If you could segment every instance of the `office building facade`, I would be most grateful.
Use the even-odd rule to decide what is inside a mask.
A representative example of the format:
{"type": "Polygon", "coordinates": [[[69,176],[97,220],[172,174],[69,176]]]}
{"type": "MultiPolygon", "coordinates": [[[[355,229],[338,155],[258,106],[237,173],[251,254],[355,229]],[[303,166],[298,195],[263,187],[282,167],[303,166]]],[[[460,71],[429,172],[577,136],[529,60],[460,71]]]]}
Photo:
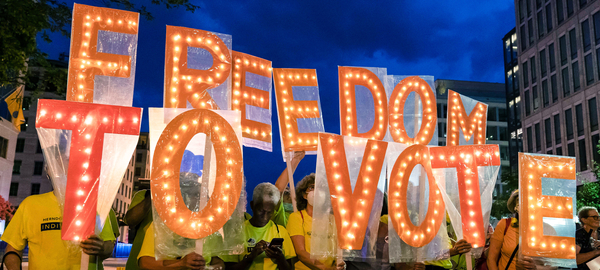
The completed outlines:
{"type": "Polygon", "coordinates": [[[593,160],[600,161],[597,145],[600,139],[598,120],[598,101],[600,97],[600,1],[580,0],[515,0],[515,9],[519,50],[518,55],[520,93],[521,99],[521,114],[523,134],[523,148],[525,152],[571,156],[577,158],[578,183],[585,181],[596,181],[591,169],[593,160]]]}
{"type": "Polygon", "coordinates": [[[518,153],[523,151],[523,131],[521,125],[521,102],[519,78],[518,51],[518,44],[516,28],[513,28],[510,32],[505,35],[503,39],[504,53],[505,80],[506,98],[506,107],[508,111],[508,122],[507,120],[509,136],[509,158],[511,169],[516,174],[518,170],[518,153]]]}

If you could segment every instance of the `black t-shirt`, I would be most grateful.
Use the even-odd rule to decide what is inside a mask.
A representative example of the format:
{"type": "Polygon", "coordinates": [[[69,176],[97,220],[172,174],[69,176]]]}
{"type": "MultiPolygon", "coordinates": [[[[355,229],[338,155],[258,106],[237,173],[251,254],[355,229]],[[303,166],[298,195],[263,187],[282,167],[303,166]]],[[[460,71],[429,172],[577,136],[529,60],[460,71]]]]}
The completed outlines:
{"type": "MultiPolygon", "coordinates": [[[[593,230],[591,230],[588,232],[582,227],[576,231],[576,245],[577,245],[581,248],[579,254],[580,252],[580,254],[589,252],[594,250],[594,249],[591,244],[590,238],[593,230]]],[[[586,265],[586,261],[582,264],[578,265],[578,269],[582,270],[590,270],[588,266],[586,265]]],[[[598,229],[598,233],[600,233],[600,229],[598,229]]]]}

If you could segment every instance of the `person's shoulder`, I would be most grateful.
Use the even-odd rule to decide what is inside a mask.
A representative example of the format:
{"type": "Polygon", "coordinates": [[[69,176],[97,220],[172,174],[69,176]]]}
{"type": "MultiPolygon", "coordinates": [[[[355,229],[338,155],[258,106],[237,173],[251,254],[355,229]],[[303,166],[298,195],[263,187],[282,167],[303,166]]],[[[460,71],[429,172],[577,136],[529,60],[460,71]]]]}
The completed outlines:
{"type": "Polygon", "coordinates": [[[23,200],[19,206],[19,208],[23,207],[32,206],[42,205],[46,205],[57,202],[56,198],[53,192],[47,192],[49,193],[45,193],[36,195],[31,195],[27,197],[23,200]]]}
{"type": "Polygon", "coordinates": [[[303,218],[301,216],[301,215],[300,211],[296,211],[296,212],[291,213],[289,217],[288,222],[289,224],[289,221],[303,218]]]}

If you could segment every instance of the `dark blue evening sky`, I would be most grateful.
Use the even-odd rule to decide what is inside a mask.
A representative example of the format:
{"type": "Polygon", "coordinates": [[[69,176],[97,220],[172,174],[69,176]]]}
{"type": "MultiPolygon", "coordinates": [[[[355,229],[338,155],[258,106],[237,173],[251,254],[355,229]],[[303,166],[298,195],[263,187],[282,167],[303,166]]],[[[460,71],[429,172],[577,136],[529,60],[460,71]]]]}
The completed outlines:
{"type": "MultiPolygon", "coordinates": [[[[437,79],[467,80],[504,83],[502,37],[515,26],[514,2],[510,0],[494,1],[469,0],[465,1],[445,1],[439,0],[417,1],[276,1],[218,0],[213,1],[194,2],[202,8],[191,14],[182,8],[168,10],[162,6],[151,5],[149,1],[143,1],[155,17],[153,21],[140,19],[134,106],[144,108],[143,132],[148,130],[147,107],[162,107],[163,101],[165,42],[166,25],[181,26],[223,33],[232,35],[234,50],[271,60],[274,68],[309,68],[317,71],[326,132],[339,133],[339,117],[337,69],[338,65],[349,66],[386,67],[390,75],[432,75],[437,79]]],[[[267,181],[274,182],[285,166],[282,159],[275,103],[273,101],[273,153],[249,148],[244,149],[244,166],[249,194],[258,183],[267,181]]],[[[40,41],[38,46],[55,60],[61,52],[69,52],[69,38],[53,35],[54,41],[50,44],[40,41]]],[[[301,163],[295,175],[296,182],[315,169],[316,156],[308,156],[301,163]]],[[[78,1],[78,3],[102,6],[102,0],[78,1]]]]}

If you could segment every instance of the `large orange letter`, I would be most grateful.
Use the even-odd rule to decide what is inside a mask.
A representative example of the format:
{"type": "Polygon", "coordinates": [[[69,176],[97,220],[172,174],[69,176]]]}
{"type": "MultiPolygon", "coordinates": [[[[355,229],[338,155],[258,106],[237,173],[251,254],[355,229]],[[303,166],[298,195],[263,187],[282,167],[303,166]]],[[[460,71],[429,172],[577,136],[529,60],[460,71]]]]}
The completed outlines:
{"type": "MultiPolygon", "coordinates": [[[[576,162],[574,157],[569,157],[542,155],[519,153],[519,173],[520,229],[522,253],[527,256],[567,259],[576,259],[575,237],[547,235],[543,232],[548,232],[542,218],[555,218],[571,220],[574,218],[573,211],[573,200],[576,184],[570,185],[559,183],[555,187],[547,186],[543,188],[542,179],[555,179],[576,181],[576,175],[575,166],[576,162]],[[542,194],[547,192],[554,189],[562,190],[554,194],[563,194],[567,196],[551,196],[542,194]],[[570,198],[567,194],[573,194],[570,198]]],[[[575,231],[575,225],[572,221],[568,225],[575,231]]]]}
{"type": "Polygon", "coordinates": [[[336,223],[338,239],[338,247],[345,249],[361,249],[365,235],[377,187],[385,157],[387,142],[370,140],[367,143],[361,165],[354,192],[352,190],[345,150],[343,136],[324,133],[320,133],[320,139],[332,206],[336,223]]]}
{"type": "Polygon", "coordinates": [[[448,111],[447,134],[447,145],[455,146],[460,144],[459,129],[463,130],[464,140],[468,142],[473,135],[474,137],[473,144],[485,144],[486,138],[485,139],[487,119],[487,105],[478,101],[470,114],[467,114],[463,103],[463,99],[467,99],[471,102],[477,102],[474,100],[463,96],[451,90],[448,90],[448,111]]]}
{"type": "Polygon", "coordinates": [[[244,145],[259,148],[264,150],[271,151],[272,146],[271,103],[272,75],[271,61],[263,59],[239,52],[233,51],[233,56],[235,63],[233,69],[233,86],[232,109],[237,111],[241,111],[241,120],[243,140],[244,145]]]}
{"type": "MultiPolygon", "coordinates": [[[[207,90],[215,88],[226,82],[231,72],[231,53],[226,42],[216,34],[211,32],[183,27],[167,26],[166,40],[164,106],[166,108],[186,108],[188,101],[193,108],[219,109],[223,110],[229,108],[220,108],[216,101],[207,90]]],[[[225,89],[218,95],[223,95],[228,103],[229,89],[225,89]]]]}
{"type": "Polygon", "coordinates": [[[463,238],[468,242],[472,244],[475,248],[485,246],[486,234],[484,225],[480,193],[478,166],[500,166],[500,161],[498,149],[498,145],[471,145],[469,146],[458,146],[436,147],[430,148],[431,158],[431,165],[433,169],[448,168],[456,168],[457,171],[463,238]]]}
{"type": "MultiPolygon", "coordinates": [[[[69,153],[69,159],[62,226],[62,240],[79,241],[94,233],[98,200],[98,190],[100,183],[100,177],[105,134],[111,133],[116,134],[139,135],[142,108],[127,107],[54,100],[39,100],[36,121],[36,128],[41,128],[65,130],[71,130],[71,141],[69,153]]],[[[60,181],[58,178],[52,181],[60,181]]]]}
{"type": "MultiPolygon", "coordinates": [[[[390,97],[389,110],[389,121],[391,134],[394,141],[410,145],[414,144],[427,145],[433,137],[436,129],[437,119],[437,111],[435,94],[427,82],[418,76],[411,76],[402,80],[395,87],[390,97]],[[410,92],[414,92],[419,95],[422,105],[422,120],[419,129],[415,128],[416,137],[410,138],[406,131],[404,120],[404,107],[410,92]]],[[[418,121],[415,119],[415,123],[418,121]]]]}
{"type": "Polygon", "coordinates": [[[445,205],[432,172],[430,160],[429,147],[421,145],[412,145],[403,151],[395,162],[390,175],[389,200],[390,219],[394,228],[402,240],[412,247],[422,247],[426,245],[434,239],[444,219],[445,211],[445,205]],[[413,169],[417,164],[422,165],[427,175],[429,188],[427,212],[423,221],[417,227],[412,223],[407,205],[407,193],[410,175],[413,169]]]}
{"type": "Polygon", "coordinates": [[[351,136],[377,140],[383,140],[386,134],[388,123],[387,97],[384,86],[376,74],[366,68],[350,67],[343,67],[338,67],[339,85],[340,111],[340,115],[341,135],[351,136]],[[356,91],[357,86],[365,88],[369,91],[373,98],[374,118],[372,122],[372,127],[367,131],[363,133],[359,133],[358,128],[358,121],[356,91]]]}
{"type": "MultiPolygon", "coordinates": [[[[128,92],[124,102],[114,102],[114,98],[110,103],[125,106],[131,106],[133,99],[133,76],[135,69],[139,13],[74,4],[72,27],[71,45],[68,74],[67,93],[66,100],[92,103],[94,99],[94,88],[99,76],[107,76],[123,78],[130,78],[131,82],[121,83],[104,83],[102,91],[128,92]],[[118,50],[117,47],[124,47],[126,50],[118,50]],[[122,86],[115,89],[115,84],[122,86]],[[116,54],[120,52],[129,55],[116,54]]],[[[109,97],[101,98],[106,101],[109,97]]],[[[110,102],[98,102],[106,104],[110,102]]]]}
{"type": "Polygon", "coordinates": [[[222,228],[234,211],[237,205],[243,184],[243,167],[242,150],[234,130],[224,118],[212,111],[201,109],[194,109],[180,114],[169,123],[158,140],[152,164],[152,172],[151,189],[154,207],[165,223],[172,231],[186,238],[199,239],[207,236],[222,228]],[[179,175],[181,163],[186,146],[196,133],[205,133],[210,139],[215,150],[216,167],[214,191],[205,208],[197,212],[190,211],[185,204],[179,188],[179,175]]]}
{"type": "Polygon", "coordinates": [[[305,151],[316,151],[318,143],[318,132],[324,132],[322,116],[320,111],[319,92],[315,69],[274,69],[274,79],[281,138],[283,146],[282,152],[305,151]]]}

